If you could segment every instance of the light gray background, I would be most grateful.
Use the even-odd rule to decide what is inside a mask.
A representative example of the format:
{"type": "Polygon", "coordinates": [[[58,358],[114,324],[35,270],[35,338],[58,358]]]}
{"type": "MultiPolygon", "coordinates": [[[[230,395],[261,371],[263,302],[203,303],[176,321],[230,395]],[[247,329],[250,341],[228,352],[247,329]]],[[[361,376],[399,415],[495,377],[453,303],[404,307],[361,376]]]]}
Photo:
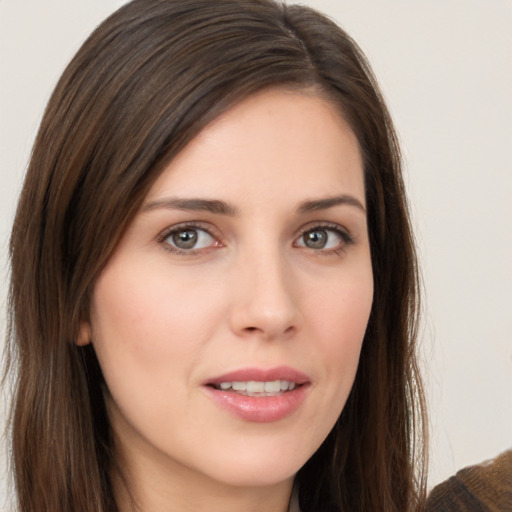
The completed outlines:
{"type": "MultiPolygon", "coordinates": [[[[431,446],[430,487],[464,466],[493,456],[512,445],[512,222],[512,72],[512,1],[438,0],[428,1],[311,0],[303,2],[333,16],[359,43],[368,56],[379,79],[401,138],[424,278],[425,300],[423,359],[429,399],[431,422],[431,446]]],[[[0,300],[5,303],[7,271],[7,238],[33,139],[45,104],[58,77],[84,38],[104,17],[125,2],[116,0],[0,0],[0,300]]],[[[6,468],[6,457],[0,457],[0,470],[6,468]]],[[[1,327],[3,332],[4,318],[2,305],[1,327]]],[[[5,479],[0,494],[6,494],[5,479]]]]}

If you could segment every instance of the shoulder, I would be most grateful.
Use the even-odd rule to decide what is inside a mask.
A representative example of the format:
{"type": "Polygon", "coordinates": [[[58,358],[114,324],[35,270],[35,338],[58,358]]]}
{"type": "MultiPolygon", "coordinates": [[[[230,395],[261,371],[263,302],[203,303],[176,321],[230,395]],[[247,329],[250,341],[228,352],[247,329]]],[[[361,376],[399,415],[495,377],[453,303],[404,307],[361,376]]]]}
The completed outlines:
{"type": "Polygon", "coordinates": [[[426,512],[446,511],[458,511],[491,512],[512,511],[512,450],[508,450],[497,457],[481,464],[467,467],[461,470],[454,476],[435,487],[428,496],[426,507],[426,512]]]}

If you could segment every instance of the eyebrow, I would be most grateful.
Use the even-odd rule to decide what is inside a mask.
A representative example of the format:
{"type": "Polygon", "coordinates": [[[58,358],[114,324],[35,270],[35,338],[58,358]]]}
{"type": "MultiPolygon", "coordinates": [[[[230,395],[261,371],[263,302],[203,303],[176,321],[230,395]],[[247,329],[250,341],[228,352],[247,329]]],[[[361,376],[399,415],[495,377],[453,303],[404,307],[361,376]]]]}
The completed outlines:
{"type": "MultiPolygon", "coordinates": [[[[143,211],[149,211],[162,208],[182,210],[185,211],[202,211],[222,215],[233,216],[237,215],[238,211],[235,207],[221,200],[212,199],[190,198],[179,198],[171,197],[154,201],[149,203],[143,207],[143,211]]],[[[366,211],[362,203],[356,198],[350,195],[342,195],[313,200],[306,201],[300,204],[296,211],[300,214],[305,214],[310,212],[328,209],[340,205],[347,205],[355,207],[365,213],[366,211]]]]}
{"type": "Polygon", "coordinates": [[[146,205],[143,209],[143,211],[148,211],[161,208],[175,209],[187,211],[203,211],[216,214],[232,216],[236,215],[237,211],[234,207],[221,200],[216,200],[193,198],[164,198],[166,199],[156,200],[146,205]]]}
{"type": "Polygon", "coordinates": [[[347,205],[356,207],[364,213],[366,213],[366,210],[362,203],[356,198],[350,195],[343,195],[339,196],[336,196],[303,202],[298,209],[299,213],[303,214],[309,212],[327,209],[340,205],[347,205]]]}

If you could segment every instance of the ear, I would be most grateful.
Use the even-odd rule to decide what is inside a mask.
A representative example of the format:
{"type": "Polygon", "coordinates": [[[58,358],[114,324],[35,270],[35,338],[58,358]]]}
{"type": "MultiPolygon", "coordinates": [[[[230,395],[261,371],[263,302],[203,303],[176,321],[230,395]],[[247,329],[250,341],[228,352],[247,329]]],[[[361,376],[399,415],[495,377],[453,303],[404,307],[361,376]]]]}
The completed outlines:
{"type": "Polygon", "coordinates": [[[81,322],[76,340],[76,345],[80,346],[84,346],[89,344],[92,339],[90,322],[81,322]]]}

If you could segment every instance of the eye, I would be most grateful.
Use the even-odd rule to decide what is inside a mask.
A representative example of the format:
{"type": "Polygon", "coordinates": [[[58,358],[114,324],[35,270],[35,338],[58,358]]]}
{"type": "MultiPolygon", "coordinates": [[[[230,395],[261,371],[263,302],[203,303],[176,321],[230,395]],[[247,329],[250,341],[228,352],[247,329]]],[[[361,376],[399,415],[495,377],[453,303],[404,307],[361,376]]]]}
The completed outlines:
{"type": "Polygon", "coordinates": [[[192,253],[199,250],[214,247],[219,247],[220,243],[205,229],[195,226],[188,225],[174,228],[171,230],[166,232],[161,238],[160,242],[166,245],[166,248],[174,252],[187,252],[192,253]]]}
{"type": "Polygon", "coordinates": [[[353,244],[353,239],[349,234],[338,227],[324,226],[317,226],[303,232],[295,244],[299,247],[305,247],[310,249],[329,252],[330,251],[336,252],[345,249],[347,245],[353,244]]]}

